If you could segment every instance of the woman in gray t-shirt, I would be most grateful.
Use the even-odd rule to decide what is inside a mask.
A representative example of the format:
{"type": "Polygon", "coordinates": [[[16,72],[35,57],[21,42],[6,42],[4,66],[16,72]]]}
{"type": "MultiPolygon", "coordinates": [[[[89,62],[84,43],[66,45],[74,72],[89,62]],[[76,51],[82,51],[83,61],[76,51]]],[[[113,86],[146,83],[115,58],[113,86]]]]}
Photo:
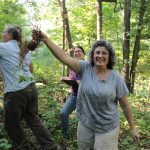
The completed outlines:
{"type": "Polygon", "coordinates": [[[48,38],[44,33],[41,33],[42,40],[52,52],[60,61],[79,74],[80,78],[80,82],[77,100],[77,107],[76,105],[77,112],[77,116],[79,121],[77,134],[78,146],[80,150],[89,150],[91,147],[95,150],[117,150],[118,148],[119,125],[118,104],[119,103],[122,109],[129,124],[131,131],[132,136],[138,143],[139,139],[139,135],[134,124],[131,108],[128,102],[127,97],[128,91],[126,86],[123,80],[119,74],[112,69],[115,63],[115,54],[111,44],[104,40],[100,40],[95,43],[92,47],[90,53],[90,61],[79,61],[69,56],[59,47],[50,40],[48,38]]]}

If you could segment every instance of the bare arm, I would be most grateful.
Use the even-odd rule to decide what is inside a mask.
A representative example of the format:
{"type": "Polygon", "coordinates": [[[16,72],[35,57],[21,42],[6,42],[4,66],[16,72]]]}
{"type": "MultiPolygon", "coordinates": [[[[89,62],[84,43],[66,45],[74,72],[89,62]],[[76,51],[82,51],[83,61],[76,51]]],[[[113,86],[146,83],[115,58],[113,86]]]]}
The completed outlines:
{"type": "Polygon", "coordinates": [[[130,105],[128,101],[126,96],[124,96],[119,102],[125,116],[129,124],[131,131],[132,136],[136,142],[139,142],[139,136],[138,131],[137,131],[135,126],[133,117],[130,105]]]}
{"type": "Polygon", "coordinates": [[[62,62],[62,63],[66,65],[71,69],[77,73],[79,73],[80,68],[80,64],[79,64],[78,60],[75,60],[77,59],[71,57],[64,52],[63,49],[62,49],[53,42],[43,33],[41,33],[42,40],[51,51],[58,60],[62,62]]]}

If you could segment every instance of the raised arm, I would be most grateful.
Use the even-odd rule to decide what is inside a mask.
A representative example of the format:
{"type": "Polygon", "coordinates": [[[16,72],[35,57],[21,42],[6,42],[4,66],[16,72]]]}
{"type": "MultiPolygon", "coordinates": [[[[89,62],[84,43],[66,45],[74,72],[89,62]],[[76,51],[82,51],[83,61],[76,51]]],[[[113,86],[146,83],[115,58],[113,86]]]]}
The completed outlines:
{"type": "Polygon", "coordinates": [[[71,69],[77,73],[79,73],[80,67],[79,61],[72,57],[66,54],[63,50],[64,49],[62,49],[53,42],[47,37],[47,35],[42,32],[41,33],[41,39],[51,51],[58,60],[62,62],[62,63],[66,65],[71,69]]]}

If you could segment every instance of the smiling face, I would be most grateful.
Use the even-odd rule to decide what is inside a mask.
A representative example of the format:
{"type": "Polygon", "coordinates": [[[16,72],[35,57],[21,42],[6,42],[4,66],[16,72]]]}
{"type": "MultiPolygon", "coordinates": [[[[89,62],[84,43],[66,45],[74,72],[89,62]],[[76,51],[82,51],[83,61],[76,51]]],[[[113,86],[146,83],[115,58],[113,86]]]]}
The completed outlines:
{"type": "Polygon", "coordinates": [[[89,59],[91,63],[92,67],[93,66],[98,63],[100,66],[100,61],[101,63],[101,65],[105,63],[106,68],[110,69],[114,69],[113,68],[115,64],[115,53],[113,48],[111,44],[111,43],[108,42],[108,41],[101,39],[103,40],[99,40],[94,43],[90,51],[89,55],[89,59]],[[99,53],[102,55],[97,54],[99,53]]]}
{"type": "Polygon", "coordinates": [[[84,53],[83,52],[80,48],[76,47],[74,50],[74,58],[79,59],[77,60],[82,60],[84,57],[84,53]]]}
{"type": "Polygon", "coordinates": [[[103,47],[99,46],[95,48],[93,57],[94,65],[95,66],[105,68],[107,68],[107,66],[109,59],[109,51],[103,46],[101,46],[103,47]]]}

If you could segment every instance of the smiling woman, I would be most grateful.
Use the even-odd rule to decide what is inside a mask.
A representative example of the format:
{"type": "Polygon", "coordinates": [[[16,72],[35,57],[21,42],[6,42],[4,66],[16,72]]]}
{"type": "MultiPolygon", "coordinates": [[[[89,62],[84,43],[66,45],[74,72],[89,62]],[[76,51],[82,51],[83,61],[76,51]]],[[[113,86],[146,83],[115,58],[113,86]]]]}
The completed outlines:
{"type": "Polygon", "coordinates": [[[128,90],[124,81],[120,75],[113,69],[115,62],[115,54],[112,45],[108,42],[104,40],[100,40],[95,42],[91,49],[90,54],[90,61],[78,60],[69,56],[59,47],[49,39],[45,34],[41,32],[41,36],[42,40],[52,52],[61,62],[65,64],[75,72],[79,75],[80,82],[77,97],[76,109],[78,121],[77,137],[78,145],[79,150],[99,149],[112,150],[118,150],[119,125],[119,121],[118,104],[119,103],[128,122],[130,127],[132,136],[136,142],[139,142],[139,135],[136,129],[133,118],[130,105],[127,98],[128,90]]]}

